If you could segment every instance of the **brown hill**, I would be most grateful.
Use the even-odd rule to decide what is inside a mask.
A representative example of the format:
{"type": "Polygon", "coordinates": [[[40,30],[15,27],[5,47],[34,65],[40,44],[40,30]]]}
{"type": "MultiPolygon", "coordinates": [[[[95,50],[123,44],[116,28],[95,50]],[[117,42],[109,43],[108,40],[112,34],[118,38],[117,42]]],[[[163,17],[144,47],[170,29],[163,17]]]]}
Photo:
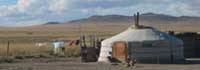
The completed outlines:
{"type": "MultiPolygon", "coordinates": [[[[96,16],[92,16],[88,18],[77,20],[70,21],[65,23],[62,23],[54,22],[43,25],[32,26],[24,27],[0,27],[0,31],[67,31],[72,31],[70,32],[83,30],[88,31],[121,31],[125,29],[134,23],[133,16],[114,15],[108,15],[100,16],[102,15],[98,15],[96,16]]],[[[140,24],[141,24],[158,28],[162,30],[167,30],[186,31],[200,31],[199,27],[200,25],[200,17],[183,16],[177,17],[168,15],[160,14],[149,13],[145,13],[140,16],[140,24]]]]}

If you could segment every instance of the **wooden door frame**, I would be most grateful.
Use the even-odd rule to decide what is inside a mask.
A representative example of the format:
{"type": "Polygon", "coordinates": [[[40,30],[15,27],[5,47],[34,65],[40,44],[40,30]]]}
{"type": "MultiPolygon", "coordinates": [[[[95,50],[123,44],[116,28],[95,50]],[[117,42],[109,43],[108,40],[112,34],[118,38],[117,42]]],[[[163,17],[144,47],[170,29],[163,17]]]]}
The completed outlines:
{"type": "MultiPolygon", "coordinates": [[[[125,41],[115,41],[114,43],[113,41],[112,48],[112,56],[114,59],[113,55],[114,57],[113,53],[113,49],[116,43],[121,43],[125,44],[125,60],[124,61],[126,62],[128,58],[128,43],[125,41]]],[[[116,59],[116,58],[115,57],[115,59],[116,59]]]]}

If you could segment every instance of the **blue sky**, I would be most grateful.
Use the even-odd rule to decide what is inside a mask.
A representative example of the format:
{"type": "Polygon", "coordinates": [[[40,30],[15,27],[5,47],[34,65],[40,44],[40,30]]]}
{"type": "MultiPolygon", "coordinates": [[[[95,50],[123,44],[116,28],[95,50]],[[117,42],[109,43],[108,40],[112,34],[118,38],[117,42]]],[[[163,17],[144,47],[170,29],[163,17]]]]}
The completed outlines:
{"type": "Polygon", "coordinates": [[[0,6],[3,5],[12,5],[17,3],[17,0],[0,0],[0,6]]]}
{"type": "Polygon", "coordinates": [[[138,11],[142,13],[152,12],[155,13],[159,13],[177,16],[183,16],[181,15],[192,16],[200,16],[200,10],[199,3],[200,5],[200,0],[0,0],[0,26],[26,26],[42,24],[46,22],[52,21],[56,21],[63,22],[78,19],[85,18],[94,15],[108,15],[112,14],[129,15],[134,15],[132,14],[138,11]]]}

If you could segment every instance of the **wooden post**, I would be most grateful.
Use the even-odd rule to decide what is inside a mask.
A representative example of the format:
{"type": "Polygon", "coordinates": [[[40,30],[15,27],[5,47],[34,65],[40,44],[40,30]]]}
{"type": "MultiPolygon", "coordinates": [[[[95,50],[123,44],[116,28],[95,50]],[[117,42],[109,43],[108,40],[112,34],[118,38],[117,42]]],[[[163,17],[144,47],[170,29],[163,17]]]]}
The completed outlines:
{"type": "Polygon", "coordinates": [[[91,34],[89,37],[90,43],[90,47],[93,47],[93,36],[91,34]]]}
{"type": "Polygon", "coordinates": [[[93,45],[96,49],[96,35],[94,35],[93,38],[93,45]]]}
{"type": "Polygon", "coordinates": [[[91,43],[92,47],[96,47],[96,43],[95,39],[96,41],[95,36],[94,34],[91,39],[92,45],[91,43]]]}
{"type": "Polygon", "coordinates": [[[7,54],[5,55],[9,56],[10,52],[10,42],[8,40],[7,47],[7,54]]]}
{"type": "Polygon", "coordinates": [[[88,46],[86,45],[85,36],[83,36],[83,43],[84,47],[88,46]]]}
{"type": "Polygon", "coordinates": [[[83,38],[84,37],[80,36],[80,39],[79,42],[80,40],[79,45],[81,48],[83,45],[82,46],[83,41],[82,43],[83,38]]]}

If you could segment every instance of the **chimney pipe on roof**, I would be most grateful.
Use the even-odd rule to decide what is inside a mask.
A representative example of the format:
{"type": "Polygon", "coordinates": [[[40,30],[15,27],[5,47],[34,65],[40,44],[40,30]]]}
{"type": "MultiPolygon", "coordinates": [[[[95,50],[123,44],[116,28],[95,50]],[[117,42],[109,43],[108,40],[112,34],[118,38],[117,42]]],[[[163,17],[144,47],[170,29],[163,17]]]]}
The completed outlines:
{"type": "Polygon", "coordinates": [[[137,28],[135,29],[139,28],[139,12],[136,13],[138,14],[134,14],[134,18],[135,22],[134,24],[134,28],[137,28]]]}
{"type": "Polygon", "coordinates": [[[135,13],[134,15],[134,22],[133,27],[136,27],[137,20],[136,22],[137,19],[135,18],[137,18],[135,13]]]}

